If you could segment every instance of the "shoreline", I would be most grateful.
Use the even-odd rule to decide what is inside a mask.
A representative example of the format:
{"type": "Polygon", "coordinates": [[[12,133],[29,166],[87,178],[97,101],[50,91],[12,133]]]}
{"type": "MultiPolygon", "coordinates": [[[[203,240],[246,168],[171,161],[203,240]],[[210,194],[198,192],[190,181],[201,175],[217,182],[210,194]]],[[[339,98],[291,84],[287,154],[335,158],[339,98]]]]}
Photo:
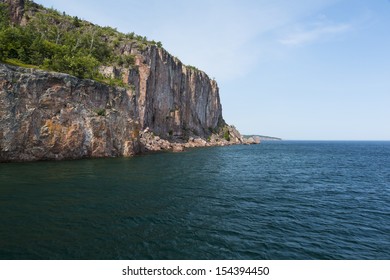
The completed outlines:
{"type": "Polygon", "coordinates": [[[208,141],[200,137],[189,137],[188,141],[171,141],[161,138],[162,137],[155,135],[148,128],[141,132],[138,140],[138,144],[140,148],[139,152],[128,156],[94,156],[72,157],[54,158],[26,159],[20,159],[22,158],[14,159],[0,160],[0,164],[13,163],[23,163],[46,162],[76,161],[86,159],[98,159],[121,158],[129,158],[151,154],[167,152],[174,153],[179,153],[184,152],[190,149],[213,147],[223,147],[237,145],[255,145],[260,144],[260,139],[255,139],[245,138],[240,135],[229,141],[222,138],[218,134],[213,134],[208,141]]]}
{"type": "Polygon", "coordinates": [[[164,139],[158,136],[155,136],[147,127],[144,131],[140,132],[141,154],[148,152],[169,151],[176,152],[180,152],[184,151],[189,148],[210,147],[219,147],[235,145],[246,145],[259,144],[261,139],[252,137],[248,138],[243,137],[234,127],[228,126],[229,132],[229,138],[225,139],[217,134],[213,134],[206,140],[200,137],[189,137],[188,141],[180,140],[176,141],[164,139]]]}

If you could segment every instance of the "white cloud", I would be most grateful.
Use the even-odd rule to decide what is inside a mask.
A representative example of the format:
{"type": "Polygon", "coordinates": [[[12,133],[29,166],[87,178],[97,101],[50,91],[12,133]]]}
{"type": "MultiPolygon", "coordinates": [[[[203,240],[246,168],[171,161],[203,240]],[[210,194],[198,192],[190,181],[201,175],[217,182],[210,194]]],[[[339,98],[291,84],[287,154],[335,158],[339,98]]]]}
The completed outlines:
{"type": "MultiPolygon", "coordinates": [[[[163,43],[164,47],[173,55],[178,57],[184,63],[193,65],[220,81],[233,80],[244,76],[252,71],[262,58],[267,57],[275,50],[275,44],[277,36],[286,27],[302,21],[308,16],[316,13],[340,0],[270,0],[201,0],[195,1],[167,0],[163,1],[157,0],[140,1],[134,0],[119,0],[111,3],[103,0],[95,0],[93,5],[90,4],[91,0],[82,1],[36,0],[48,6],[52,5],[59,9],[74,14],[102,25],[107,25],[115,27],[124,32],[134,32],[163,43]],[[86,5],[90,5],[88,9],[84,9],[86,5]]],[[[295,37],[284,37],[284,43],[298,42],[299,33],[294,33],[295,37]]],[[[301,42],[317,36],[314,31],[310,34],[301,34],[301,42]]],[[[331,33],[332,31],[325,28],[321,33],[331,33]]]]}
{"type": "Polygon", "coordinates": [[[312,29],[306,28],[298,28],[301,30],[294,31],[287,35],[282,39],[278,41],[284,45],[294,45],[292,46],[302,45],[315,42],[321,40],[328,39],[338,34],[344,33],[352,29],[352,24],[341,23],[343,24],[317,24],[317,26],[310,28],[312,29]]]}
{"type": "Polygon", "coordinates": [[[165,11],[160,24],[148,29],[154,31],[147,36],[162,42],[169,52],[177,56],[186,64],[195,65],[219,81],[236,79],[249,73],[258,63],[261,58],[267,56],[270,50],[270,39],[275,41],[275,37],[279,30],[294,23],[311,14],[318,11],[338,0],[313,0],[309,2],[305,0],[288,1],[284,0],[265,1],[267,0],[258,1],[244,0],[239,2],[231,0],[223,0],[187,2],[183,5],[173,0],[166,1],[176,8],[166,10],[164,6],[159,5],[157,13],[149,12],[154,15],[154,22],[158,21],[162,11],[165,11]],[[172,5],[172,1],[177,5],[172,5]]]}

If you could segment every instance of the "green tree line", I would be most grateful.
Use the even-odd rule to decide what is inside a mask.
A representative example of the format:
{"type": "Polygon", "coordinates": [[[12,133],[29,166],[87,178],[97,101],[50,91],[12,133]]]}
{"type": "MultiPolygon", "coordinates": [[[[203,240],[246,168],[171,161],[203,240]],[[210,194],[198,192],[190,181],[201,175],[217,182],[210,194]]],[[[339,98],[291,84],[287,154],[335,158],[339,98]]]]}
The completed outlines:
{"type": "MultiPolygon", "coordinates": [[[[128,67],[134,65],[135,60],[133,55],[124,56],[115,52],[115,48],[122,37],[137,40],[144,46],[148,43],[146,37],[136,36],[132,33],[128,35],[121,34],[114,29],[109,27],[101,27],[85,21],[83,21],[76,17],[72,17],[52,9],[43,9],[42,7],[29,18],[27,24],[23,26],[16,26],[10,23],[7,4],[0,4],[0,61],[16,61],[24,64],[33,65],[44,69],[67,73],[74,75],[81,78],[100,78],[98,71],[99,65],[110,65],[115,64],[128,67]]],[[[161,43],[152,42],[161,48],[161,43]]]]}

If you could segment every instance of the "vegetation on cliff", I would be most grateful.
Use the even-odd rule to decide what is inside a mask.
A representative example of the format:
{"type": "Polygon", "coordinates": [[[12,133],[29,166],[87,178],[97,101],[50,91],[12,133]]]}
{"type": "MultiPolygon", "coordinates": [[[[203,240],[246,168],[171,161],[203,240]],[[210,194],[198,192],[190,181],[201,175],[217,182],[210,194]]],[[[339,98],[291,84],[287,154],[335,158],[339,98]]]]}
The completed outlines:
{"type": "Polygon", "coordinates": [[[128,156],[145,151],[180,150],[189,147],[224,145],[244,143],[243,138],[235,128],[227,125],[223,119],[217,82],[195,67],[186,65],[163,49],[161,43],[152,41],[133,33],[123,34],[110,27],[102,27],[55,10],[45,8],[27,0],[0,0],[0,60],[6,63],[0,63],[0,111],[3,115],[0,119],[0,161],[56,159],[116,156],[128,156]],[[31,70],[25,67],[32,67],[50,71],[31,70]],[[17,64],[21,68],[5,64],[17,64]]]}
{"type": "Polygon", "coordinates": [[[152,45],[162,47],[161,42],[150,41],[146,38],[133,33],[123,34],[110,27],[101,27],[75,17],[70,16],[53,9],[48,9],[31,1],[25,1],[23,21],[19,24],[11,21],[8,3],[0,3],[0,61],[21,66],[27,66],[67,73],[82,78],[90,78],[102,81],[107,78],[101,76],[98,70],[101,65],[115,65],[133,68],[135,60],[134,55],[121,53],[119,46],[130,43],[141,51],[152,45]]]}

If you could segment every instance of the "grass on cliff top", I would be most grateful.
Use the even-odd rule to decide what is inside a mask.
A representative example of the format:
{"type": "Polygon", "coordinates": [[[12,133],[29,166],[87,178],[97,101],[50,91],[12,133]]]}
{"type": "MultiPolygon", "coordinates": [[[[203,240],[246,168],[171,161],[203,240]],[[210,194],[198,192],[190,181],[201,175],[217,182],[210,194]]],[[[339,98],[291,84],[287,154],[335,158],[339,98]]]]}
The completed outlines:
{"type": "Polygon", "coordinates": [[[4,63],[15,66],[26,68],[41,69],[38,66],[24,63],[17,59],[5,59],[7,60],[3,61],[4,63]]]}

